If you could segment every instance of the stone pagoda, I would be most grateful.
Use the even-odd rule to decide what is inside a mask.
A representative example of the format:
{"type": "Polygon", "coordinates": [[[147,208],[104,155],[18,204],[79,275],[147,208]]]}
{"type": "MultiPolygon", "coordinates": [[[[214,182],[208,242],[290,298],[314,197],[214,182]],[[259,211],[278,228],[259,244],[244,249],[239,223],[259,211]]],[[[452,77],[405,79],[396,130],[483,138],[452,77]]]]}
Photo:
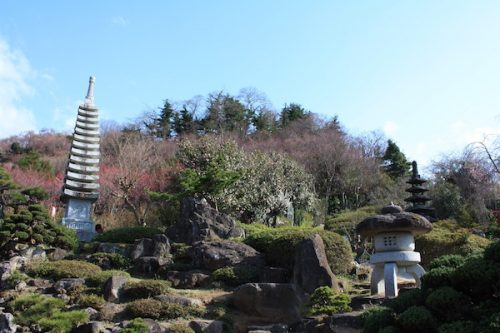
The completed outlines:
{"type": "Polygon", "coordinates": [[[417,163],[416,161],[412,161],[412,176],[406,183],[411,184],[410,188],[405,190],[412,195],[404,200],[412,205],[406,209],[406,211],[415,213],[426,217],[431,221],[435,220],[435,210],[427,205],[427,202],[431,200],[425,193],[429,190],[423,186],[427,181],[421,178],[418,172],[417,163]]]}
{"type": "Polygon", "coordinates": [[[77,118],[72,140],[71,148],[63,185],[61,200],[66,204],[65,213],[62,224],[71,229],[76,230],[79,241],[90,241],[95,234],[95,226],[91,218],[92,204],[98,199],[99,181],[100,136],[99,129],[98,110],[94,104],[94,97],[93,97],[95,78],[90,76],[88,91],[84,103],[79,106],[77,118]]]}

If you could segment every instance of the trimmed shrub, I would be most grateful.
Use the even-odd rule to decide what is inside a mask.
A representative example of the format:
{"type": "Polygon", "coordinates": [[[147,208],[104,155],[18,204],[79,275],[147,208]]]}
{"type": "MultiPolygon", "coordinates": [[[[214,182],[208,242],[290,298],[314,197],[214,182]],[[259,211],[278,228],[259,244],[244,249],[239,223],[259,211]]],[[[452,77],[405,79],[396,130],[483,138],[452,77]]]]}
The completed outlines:
{"type": "Polygon", "coordinates": [[[463,294],[450,287],[446,286],[438,289],[431,293],[427,298],[425,304],[437,317],[446,321],[453,321],[461,319],[468,313],[470,312],[471,308],[470,300],[463,294]]]}
{"type": "Polygon", "coordinates": [[[155,299],[150,298],[144,299],[136,300],[127,304],[126,311],[129,316],[133,318],[138,317],[157,319],[172,319],[181,318],[186,319],[186,318],[202,316],[205,312],[202,308],[195,306],[190,306],[173,303],[162,302],[155,299]]]}
{"type": "Polygon", "coordinates": [[[125,297],[129,299],[137,299],[148,298],[159,295],[167,293],[171,284],[169,281],[161,280],[141,280],[139,281],[130,281],[125,284],[123,291],[125,297]]]}
{"type": "Polygon", "coordinates": [[[190,262],[191,260],[189,253],[191,246],[187,244],[183,243],[172,243],[171,246],[171,252],[173,257],[173,261],[176,262],[182,261],[183,262],[190,262]]]}
{"type": "Polygon", "coordinates": [[[12,248],[12,242],[16,243],[25,244],[30,246],[37,245],[45,245],[63,248],[69,250],[74,250],[77,246],[78,242],[75,232],[61,225],[50,222],[47,209],[41,205],[37,204],[33,204],[29,206],[17,208],[15,213],[5,217],[5,220],[0,223],[0,252],[12,248]]]}
{"type": "Polygon", "coordinates": [[[284,227],[282,228],[268,228],[262,231],[249,236],[243,241],[248,245],[265,254],[267,261],[271,264],[289,269],[293,269],[294,259],[294,252],[297,245],[306,237],[318,234],[322,237],[325,245],[325,251],[332,271],[336,274],[346,274],[351,270],[352,252],[348,243],[343,237],[333,232],[310,228],[284,227]]]}
{"type": "Polygon", "coordinates": [[[388,306],[392,309],[398,314],[403,312],[412,306],[422,305],[424,300],[424,296],[421,290],[416,288],[412,288],[414,289],[405,290],[399,293],[398,297],[392,299],[388,302],[388,306]]]}
{"type": "Polygon", "coordinates": [[[456,289],[465,293],[471,297],[472,299],[477,301],[489,299],[500,286],[500,264],[496,263],[493,263],[478,256],[474,256],[467,259],[467,261],[461,266],[456,269],[451,276],[452,286],[456,289]]]}
{"type": "Polygon", "coordinates": [[[252,282],[257,282],[259,278],[257,268],[252,266],[239,266],[237,267],[226,267],[218,269],[213,272],[211,276],[214,281],[219,281],[223,282],[228,285],[232,286],[236,286],[247,283],[252,282]]]}
{"type": "Polygon", "coordinates": [[[27,281],[29,278],[27,275],[18,270],[16,270],[3,282],[3,286],[7,289],[13,289],[19,283],[23,281],[27,281]]]}
{"type": "Polygon", "coordinates": [[[68,332],[73,328],[88,321],[88,314],[83,311],[63,311],[66,303],[62,300],[57,298],[49,297],[38,294],[25,294],[17,298],[9,303],[9,307],[15,317],[15,322],[20,325],[29,326],[32,324],[39,324],[45,331],[56,332],[68,332]]]}
{"type": "Polygon", "coordinates": [[[124,276],[128,278],[130,278],[130,274],[128,272],[117,270],[104,270],[86,278],[86,284],[91,287],[99,288],[103,288],[105,283],[108,279],[114,275],[124,276]]]}
{"type": "Polygon", "coordinates": [[[377,333],[397,333],[399,332],[398,327],[390,325],[392,326],[387,326],[381,329],[379,329],[377,333]]]}
{"type": "Polygon", "coordinates": [[[425,289],[436,289],[445,286],[451,286],[451,277],[455,269],[450,267],[442,267],[440,268],[436,268],[429,271],[425,273],[422,277],[422,287],[425,289]]]}
{"type": "Polygon", "coordinates": [[[145,227],[141,227],[137,226],[135,227],[128,227],[118,228],[103,232],[96,237],[93,241],[101,242],[120,243],[124,243],[133,244],[136,239],[147,238],[153,238],[154,235],[161,234],[162,232],[159,228],[145,227]]]}
{"type": "Polygon", "coordinates": [[[97,265],[104,269],[118,269],[120,270],[127,269],[131,266],[131,262],[130,258],[118,253],[110,253],[99,252],[89,255],[88,261],[97,265]]]}
{"type": "Polygon", "coordinates": [[[181,323],[177,322],[179,323],[174,323],[169,326],[168,331],[170,333],[194,333],[195,331],[189,327],[186,323],[181,323]]]}
{"type": "Polygon", "coordinates": [[[446,323],[442,325],[438,328],[437,333],[475,333],[477,329],[477,325],[473,322],[469,321],[453,321],[455,322],[446,323]]]}
{"type": "Polygon", "coordinates": [[[374,306],[365,311],[362,315],[363,327],[364,331],[368,333],[373,333],[377,332],[385,327],[393,325],[395,322],[395,316],[393,311],[389,308],[381,306],[374,306]]]}
{"type": "Polygon", "coordinates": [[[433,230],[426,234],[417,236],[415,240],[416,250],[422,254],[422,265],[427,268],[434,259],[445,255],[455,254],[465,256],[469,255],[475,252],[479,252],[485,249],[491,241],[471,233],[467,229],[459,228],[453,221],[446,220],[433,223],[433,230]]]}
{"type": "Polygon", "coordinates": [[[32,263],[27,269],[28,274],[36,276],[55,279],[56,280],[64,278],[88,278],[101,272],[101,268],[98,266],[87,262],[75,260],[58,260],[60,261],[32,263]]]}
{"type": "Polygon", "coordinates": [[[484,254],[484,259],[492,261],[496,263],[500,263],[500,240],[497,240],[491,244],[485,249],[484,254]]]}
{"type": "Polygon", "coordinates": [[[90,307],[95,309],[100,310],[105,303],[105,301],[102,296],[92,294],[90,295],[81,295],[78,300],[78,302],[79,306],[85,308],[90,307]]]}
{"type": "Polygon", "coordinates": [[[455,255],[451,254],[453,255],[445,255],[437,258],[432,261],[429,266],[429,269],[442,268],[456,268],[460,266],[464,263],[465,263],[466,258],[464,256],[460,255],[455,255]]]}
{"type": "Polygon", "coordinates": [[[308,312],[313,315],[322,314],[330,315],[338,313],[348,312],[352,310],[349,305],[351,301],[349,295],[344,293],[339,293],[335,292],[332,288],[325,286],[316,289],[312,294],[309,300],[308,307],[308,312]]]}
{"type": "Polygon", "coordinates": [[[397,319],[397,324],[403,332],[408,333],[434,332],[437,326],[436,320],[432,314],[429,310],[422,306],[412,306],[402,313],[397,319]]]}
{"type": "Polygon", "coordinates": [[[142,318],[135,318],[128,323],[124,329],[120,330],[121,333],[141,333],[148,332],[149,328],[142,318]]]}
{"type": "Polygon", "coordinates": [[[361,222],[365,218],[378,214],[380,207],[376,206],[366,206],[356,210],[352,210],[344,211],[334,216],[327,216],[325,221],[324,228],[326,230],[338,233],[338,234],[343,235],[351,239],[355,239],[356,232],[355,231],[357,224],[361,222]]]}

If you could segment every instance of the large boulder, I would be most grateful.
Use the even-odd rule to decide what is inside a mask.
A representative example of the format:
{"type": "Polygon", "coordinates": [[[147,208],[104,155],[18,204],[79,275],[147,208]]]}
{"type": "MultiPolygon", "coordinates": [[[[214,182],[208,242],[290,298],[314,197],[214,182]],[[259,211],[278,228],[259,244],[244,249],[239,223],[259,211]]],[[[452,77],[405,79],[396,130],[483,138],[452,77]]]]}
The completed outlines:
{"type": "Polygon", "coordinates": [[[234,292],[232,296],[233,303],[236,308],[246,314],[252,316],[256,316],[272,322],[278,322],[286,324],[294,323],[300,321],[301,315],[302,299],[300,295],[293,284],[261,283],[248,283],[238,287],[234,292]]]}
{"type": "Polygon", "coordinates": [[[226,239],[232,237],[240,237],[244,236],[244,230],[236,225],[235,220],[225,214],[220,213],[209,205],[205,199],[199,199],[188,197],[183,200],[181,206],[181,214],[179,222],[170,228],[167,232],[169,238],[178,243],[184,243],[191,244],[198,241],[207,240],[218,238],[226,239]]]}
{"type": "Polygon", "coordinates": [[[5,333],[12,333],[16,332],[16,331],[18,327],[19,326],[14,323],[14,316],[10,313],[4,313],[0,311],[0,332],[5,333]]]}
{"type": "Polygon", "coordinates": [[[135,242],[130,256],[134,263],[136,271],[147,274],[154,274],[158,272],[159,268],[164,266],[172,262],[172,257],[170,253],[171,246],[169,240],[165,235],[160,234],[154,236],[152,239],[148,238],[137,239],[135,242]]]}
{"type": "Polygon", "coordinates": [[[196,333],[222,333],[223,331],[223,322],[218,320],[194,320],[189,323],[189,327],[196,333]]]}
{"type": "Polygon", "coordinates": [[[330,267],[326,256],[324,244],[322,238],[317,234],[316,234],[303,240],[297,247],[295,253],[295,260],[293,276],[293,283],[298,286],[307,293],[310,294],[317,288],[323,286],[327,286],[339,291],[339,288],[337,280],[330,267]]]}
{"type": "Polygon", "coordinates": [[[204,286],[209,283],[210,279],[210,275],[203,271],[197,270],[190,271],[168,271],[166,275],[166,279],[172,283],[172,287],[177,288],[186,289],[190,289],[198,287],[204,286]]]}
{"type": "Polygon", "coordinates": [[[125,284],[128,280],[129,279],[125,276],[117,275],[113,275],[105,282],[103,294],[104,299],[109,302],[115,302],[119,300],[121,292],[122,291],[125,284]]]}
{"type": "Polygon", "coordinates": [[[198,242],[193,245],[190,252],[193,262],[193,266],[209,270],[214,270],[225,267],[246,266],[251,266],[259,268],[263,266],[265,261],[262,255],[257,251],[251,247],[245,244],[228,240],[221,240],[212,242],[204,241],[198,242]]]}

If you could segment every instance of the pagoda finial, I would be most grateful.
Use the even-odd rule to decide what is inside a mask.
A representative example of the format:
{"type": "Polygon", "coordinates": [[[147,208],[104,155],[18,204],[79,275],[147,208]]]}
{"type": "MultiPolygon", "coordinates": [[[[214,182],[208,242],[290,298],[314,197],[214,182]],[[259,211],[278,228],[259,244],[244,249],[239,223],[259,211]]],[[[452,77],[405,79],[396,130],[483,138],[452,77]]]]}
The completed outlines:
{"type": "Polygon", "coordinates": [[[419,173],[418,175],[418,170],[417,163],[418,162],[414,161],[412,163],[412,178],[417,179],[415,178],[420,178],[419,173]]]}
{"type": "Polygon", "coordinates": [[[94,90],[95,78],[94,76],[90,76],[89,81],[89,85],[87,94],[84,104],[89,106],[93,106],[94,104],[94,90]]]}

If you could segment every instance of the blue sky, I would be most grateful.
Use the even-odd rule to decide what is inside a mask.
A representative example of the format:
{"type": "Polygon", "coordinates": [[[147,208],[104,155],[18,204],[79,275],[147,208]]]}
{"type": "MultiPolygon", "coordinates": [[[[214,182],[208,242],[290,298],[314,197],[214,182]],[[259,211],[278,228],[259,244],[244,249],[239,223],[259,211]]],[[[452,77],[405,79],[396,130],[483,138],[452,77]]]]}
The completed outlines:
{"type": "Polygon", "coordinates": [[[398,144],[407,156],[425,165],[443,153],[460,150],[467,144],[487,136],[491,141],[500,131],[500,1],[272,1],[268,0],[214,1],[44,1],[2,0],[0,7],[0,138],[30,130],[50,128],[60,131],[71,131],[75,121],[77,106],[84,98],[90,74],[96,75],[95,100],[101,111],[101,119],[125,122],[134,119],[143,112],[161,105],[164,98],[180,101],[221,89],[233,94],[245,87],[253,87],[265,93],[277,110],[285,103],[296,102],[316,113],[329,117],[336,115],[350,133],[356,135],[375,130],[383,131],[398,144]]]}

